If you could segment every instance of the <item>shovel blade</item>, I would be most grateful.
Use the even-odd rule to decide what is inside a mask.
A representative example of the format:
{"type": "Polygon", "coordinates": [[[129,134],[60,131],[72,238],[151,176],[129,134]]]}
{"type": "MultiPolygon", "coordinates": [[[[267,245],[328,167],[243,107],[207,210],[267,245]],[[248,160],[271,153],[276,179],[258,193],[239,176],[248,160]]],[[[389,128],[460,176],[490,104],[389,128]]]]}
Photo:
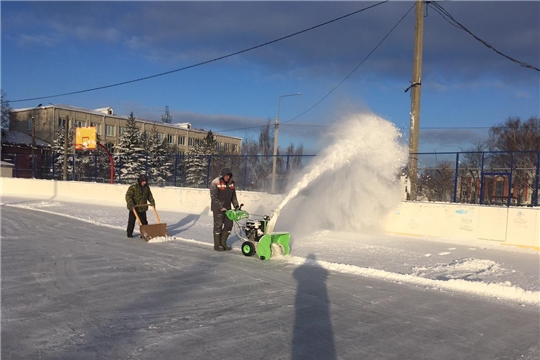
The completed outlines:
{"type": "Polygon", "coordinates": [[[166,224],[164,223],[160,223],[158,224],[140,225],[140,232],[144,240],[148,242],[148,241],[152,239],[152,238],[159,237],[170,236],[169,235],[166,224]]]}

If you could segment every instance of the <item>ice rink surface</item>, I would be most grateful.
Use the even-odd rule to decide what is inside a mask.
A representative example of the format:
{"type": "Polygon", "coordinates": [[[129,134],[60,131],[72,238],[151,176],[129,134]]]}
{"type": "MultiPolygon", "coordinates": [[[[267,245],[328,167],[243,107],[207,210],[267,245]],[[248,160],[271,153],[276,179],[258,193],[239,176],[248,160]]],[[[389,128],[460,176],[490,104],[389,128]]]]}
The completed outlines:
{"type": "MultiPolygon", "coordinates": [[[[126,208],[68,202],[2,197],[1,215],[2,275],[2,359],[456,359],[540,359],[540,312],[539,255],[537,250],[515,248],[492,242],[474,242],[324,231],[291,233],[292,255],[261,262],[255,257],[244,257],[239,250],[241,241],[233,235],[228,242],[235,248],[229,252],[214,252],[211,245],[212,221],[207,212],[200,214],[160,212],[161,220],[167,224],[171,237],[147,243],[140,238],[128,239],[125,232],[127,213],[126,208]]],[[[152,213],[148,213],[149,223],[153,222],[152,213]]]]}

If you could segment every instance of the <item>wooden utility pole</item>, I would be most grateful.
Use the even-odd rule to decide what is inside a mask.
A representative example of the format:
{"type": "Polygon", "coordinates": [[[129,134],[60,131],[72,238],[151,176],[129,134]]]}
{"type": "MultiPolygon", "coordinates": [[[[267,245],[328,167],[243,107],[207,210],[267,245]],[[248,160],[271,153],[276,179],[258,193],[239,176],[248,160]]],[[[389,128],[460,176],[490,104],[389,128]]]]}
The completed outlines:
{"type": "Polygon", "coordinates": [[[68,153],[69,123],[69,116],[66,116],[64,132],[64,151],[63,172],[63,180],[67,182],[67,159],[68,153]]]}
{"type": "Polygon", "coordinates": [[[417,174],[418,168],[418,152],[419,136],[420,114],[421,85],[422,69],[423,36],[424,18],[424,0],[416,0],[415,42],[414,47],[413,75],[410,87],[411,91],[410,133],[409,148],[409,165],[408,172],[410,184],[410,200],[417,200],[417,186],[418,178],[417,174]]]}

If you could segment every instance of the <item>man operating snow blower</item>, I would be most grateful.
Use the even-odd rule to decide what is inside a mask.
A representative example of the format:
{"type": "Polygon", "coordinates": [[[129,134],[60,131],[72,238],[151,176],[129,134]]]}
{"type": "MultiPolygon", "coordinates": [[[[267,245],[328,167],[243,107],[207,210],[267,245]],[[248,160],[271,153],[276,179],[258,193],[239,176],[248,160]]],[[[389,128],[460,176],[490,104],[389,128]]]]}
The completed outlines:
{"type": "Polygon", "coordinates": [[[233,221],[226,216],[226,211],[231,209],[231,202],[235,209],[240,207],[237,199],[234,182],[232,179],[233,174],[230,169],[225,167],[226,168],[221,169],[219,176],[213,180],[210,186],[211,208],[213,215],[213,226],[214,250],[218,251],[231,250],[231,247],[226,244],[226,242],[229,236],[233,226],[233,221]]]}

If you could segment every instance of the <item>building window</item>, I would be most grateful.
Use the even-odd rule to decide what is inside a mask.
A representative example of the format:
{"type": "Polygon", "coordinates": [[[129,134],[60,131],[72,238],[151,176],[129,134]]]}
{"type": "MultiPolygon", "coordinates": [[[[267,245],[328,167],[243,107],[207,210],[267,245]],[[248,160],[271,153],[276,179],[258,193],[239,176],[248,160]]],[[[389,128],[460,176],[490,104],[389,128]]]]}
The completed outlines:
{"type": "Polygon", "coordinates": [[[107,142],[109,143],[105,143],[107,144],[105,145],[109,152],[112,153],[113,153],[114,145],[113,143],[107,142]]]}
{"type": "Polygon", "coordinates": [[[59,118],[58,121],[58,127],[62,127],[61,128],[65,127],[66,123],[66,119],[59,118]]]}
{"type": "Polygon", "coordinates": [[[85,121],[77,120],[75,121],[76,127],[84,127],[86,126],[86,122],[85,121]]]}
{"type": "Polygon", "coordinates": [[[123,135],[125,131],[126,128],[121,126],[119,128],[119,135],[123,135]]]}
{"type": "Polygon", "coordinates": [[[157,132],[156,137],[159,142],[162,142],[164,138],[164,134],[162,133],[158,133],[157,132]]]}
{"type": "Polygon", "coordinates": [[[195,139],[191,137],[188,139],[188,146],[194,146],[194,141],[195,139]]]}
{"type": "Polygon", "coordinates": [[[496,196],[499,197],[503,197],[504,195],[504,182],[503,180],[500,180],[496,181],[496,196]]]}
{"type": "Polygon", "coordinates": [[[106,136],[115,136],[115,126],[113,125],[105,125],[106,136]]]}
{"type": "Polygon", "coordinates": [[[230,145],[229,143],[225,143],[224,145],[224,149],[227,153],[228,151],[229,153],[230,145]]]}
{"type": "Polygon", "coordinates": [[[236,144],[232,144],[232,152],[235,153],[237,152],[237,145],[236,144]]]}
{"type": "Polygon", "coordinates": [[[170,144],[174,144],[174,135],[168,134],[167,135],[167,142],[170,144]]]}
{"type": "Polygon", "coordinates": [[[178,144],[181,145],[185,145],[185,136],[178,136],[178,144]]]}
{"type": "Polygon", "coordinates": [[[91,128],[92,127],[95,127],[96,129],[96,133],[97,135],[101,135],[101,124],[97,123],[90,123],[91,128]]]}

